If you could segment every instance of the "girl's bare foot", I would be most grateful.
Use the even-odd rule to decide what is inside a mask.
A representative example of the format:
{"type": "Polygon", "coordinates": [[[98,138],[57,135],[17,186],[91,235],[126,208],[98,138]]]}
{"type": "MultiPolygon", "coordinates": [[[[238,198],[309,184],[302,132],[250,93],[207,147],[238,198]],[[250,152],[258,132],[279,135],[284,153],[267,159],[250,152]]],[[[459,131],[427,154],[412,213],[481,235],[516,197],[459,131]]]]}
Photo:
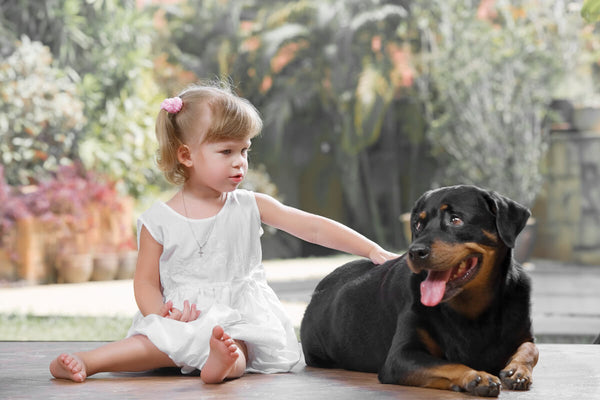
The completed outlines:
{"type": "Polygon", "coordinates": [[[241,355],[238,347],[234,341],[228,334],[224,333],[223,327],[215,326],[212,331],[212,335],[209,342],[210,348],[209,356],[201,371],[201,378],[204,383],[219,383],[228,378],[232,378],[241,376],[245,369],[245,360],[243,360],[244,365],[235,365],[241,355]]]}
{"type": "Polygon", "coordinates": [[[62,354],[52,361],[49,368],[52,375],[57,378],[69,379],[76,382],[83,382],[86,378],[86,367],[83,361],[75,355],[66,354],[62,354]]]}

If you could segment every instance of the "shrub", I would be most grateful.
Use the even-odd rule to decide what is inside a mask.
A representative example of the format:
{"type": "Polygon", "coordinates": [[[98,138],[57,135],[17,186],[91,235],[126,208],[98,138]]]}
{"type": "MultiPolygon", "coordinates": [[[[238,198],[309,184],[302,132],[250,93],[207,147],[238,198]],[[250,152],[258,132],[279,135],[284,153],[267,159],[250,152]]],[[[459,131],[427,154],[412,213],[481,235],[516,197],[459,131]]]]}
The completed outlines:
{"type": "Polygon", "coordinates": [[[23,36],[12,54],[0,64],[0,147],[1,161],[5,166],[5,176],[9,184],[27,184],[54,169],[75,153],[76,140],[85,121],[83,113],[83,104],[78,98],[76,85],[64,71],[54,66],[52,56],[48,48],[23,36]]]}

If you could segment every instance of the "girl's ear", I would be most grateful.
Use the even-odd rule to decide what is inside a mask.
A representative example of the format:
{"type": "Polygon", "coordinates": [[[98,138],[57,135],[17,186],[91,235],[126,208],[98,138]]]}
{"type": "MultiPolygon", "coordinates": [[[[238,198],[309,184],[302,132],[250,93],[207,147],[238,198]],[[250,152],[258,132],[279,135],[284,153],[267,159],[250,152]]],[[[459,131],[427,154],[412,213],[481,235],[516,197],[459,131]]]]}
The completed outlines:
{"type": "Polygon", "coordinates": [[[183,145],[180,145],[177,151],[177,157],[179,162],[183,165],[189,168],[193,165],[191,157],[191,153],[189,147],[186,145],[181,144],[183,145]]]}

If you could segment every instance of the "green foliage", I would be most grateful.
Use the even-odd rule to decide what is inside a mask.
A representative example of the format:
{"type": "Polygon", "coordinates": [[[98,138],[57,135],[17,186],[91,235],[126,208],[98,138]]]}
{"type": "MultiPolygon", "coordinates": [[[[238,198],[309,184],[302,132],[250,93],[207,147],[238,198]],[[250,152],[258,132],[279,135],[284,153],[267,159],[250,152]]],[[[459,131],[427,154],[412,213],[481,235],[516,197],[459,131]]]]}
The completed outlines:
{"type": "MultiPolygon", "coordinates": [[[[250,100],[261,112],[265,122],[262,137],[253,146],[261,161],[271,170],[276,169],[289,180],[298,181],[308,165],[324,150],[332,168],[331,175],[341,177],[351,216],[357,227],[368,234],[375,230],[379,240],[383,240],[376,196],[369,188],[368,151],[383,135],[385,120],[395,120],[389,107],[407,90],[397,79],[397,66],[389,58],[401,45],[407,14],[402,7],[377,0],[359,1],[328,0],[270,1],[210,1],[192,0],[173,7],[165,8],[169,28],[162,38],[172,64],[179,63],[199,77],[228,76],[236,85],[239,93],[250,100]]],[[[386,134],[396,135],[395,129],[386,134]]]]}
{"type": "MultiPolygon", "coordinates": [[[[206,79],[228,76],[236,58],[239,45],[241,12],[245,5],[245,1],[221,0],[190,0],[174,6],[165,8],[165,16],[168,26],[159,38],[159,47],[169,54],[169,60],[183,65],[185,69],[194,72],[196,76],[206,79]]],[[[171,96],[183,88],[175,87],[171,96]]]]}
{"type": "Polygon", "coordinates": [[[88,317],[42,316],[7,314],[0,314],[0,340],[9,341],[45,341],[49,340],[60,341],[112,341],[124,338],[131,324],[131,317],[88,317]]]}
{"type": "Polygon", "coordinates": [[[71,158],[83,161],[87,167],[111,174],[113,178],[121,180],[126,191],[136,195],[144,191],[148,181],[157,182],[154,165],[153,130],[154,120],[162,94],[152,80],[152,41],[154,37],[151,13],[137,9],[134,0],[50,0],[43,2],[35,0],[4,0],[0,13],[0,33],[7,33],[0,40],[0,50],[10,54],[13,40],[24,35],[49,47],[56,62],[55,68],[60,69],[77,85],[78,102],[83,102],[87,122],[81,127],[78,135],[71,140],[71,158]]]}
{"type": "Polygon", "coordinates": [[[0,64],[0,152],[2,156],[0,163],[5,164],[5,175],[9,184],[26,184],[38,178],[75,155],[77,142],[81,136],[81,130],[85,122],[83,111],[84,105],[80,99],[76,84],[54,62],[49,49],[38,42],[32,42],[25,36],[17,44],[14,52],[0,64]]]}
{"type": "Polygon", "coordinates": [[[102,112],[96,114],[97,118],[92,124],[88,124],[89,131],[80,145],[79,157],[89,169],[104,173],[122,181],[129,193],[138,196],[146,192],[149,184],[163,184],[154,162],[156,148],[154,134],[154,125],[159,103],[163,96],[154,82],[148,70],[135,79],[136,86],[130,89],[136,94],[129,95],[125,90],[120,96],[107,99],[102,112]]]}
{"type": "Polygon", "coordinates": [[[399,6],[383,5],[379,1],[359,2],[336,1],[324,2],[303,0],[294,2],[224,1],[202,1],[196,0],[168,10],[169,34],[162,40],[171,43],[170,56],[201,77],[230,76],[239,84],[239,90],[264,110],[266,121],[265,133],[277,136],[285,133],[284,127],[294,126],[293,116],[305,110],[323,105],[331,111],[331,119],[327,123],[351,129],[336,129],[340,134],[349,136],[343,138],[345,150],[353,154],[375,142],[380,132],[382,119],[385,109],[376,105],[388,105],[397,89],[390,81],[391,65],[380,56],[370,55],[372,38],[377,35],[385,42],[397,40],[397,30],[406,17],[406,11],[399,6]],[[251,28],[242,28],[245,21],[251,28]]]}
{"type": "MultiPolygon", "coordinates": [[[[300,180],[306,165],[319,157],[343,183],[344,201],[355,227],[384,243],[382,210],[389,197],[375,192],[372,169],[380,157],[369,158],[382,146],[391,154],[410,141],[409,158],[423,168],[415,149],[421,138],[418,117],[422,111],[414,103],[409,113],[399,106],[411,92],[413,69],[404,80],[398,56],[410,62],[423,55],[421,87],[430,124],[428,135],[448,173],[439,183],[470,182],[495,188],[529,204],[541,183],[536,164],[544,149],[544,136],[539,129],[545,106],[551,98],[554,79],[561,74],[574,49],[563,46],[580,25],[564,12],[562,1],[497,0],[496,17],[477,19],[478,1],[412,1],[410,18],[398,1],[374,0],[191,0],[137,10],[134,0],[4,0],[0,9],[0,54],[14,54],[16,39],[24,35],[49,47],[55,61],[50,76],[73,85],[62,90],[82,105],[86,121],[68,128],[55,128],[69,139],[54,148],[83,161],[88,168],[110,174],[135,196],[147,191],[149,182],[161,182],[154,167],[154,121],[159,102],[199,78],[227,77],[237,85],[238,92],[256,105],[266,121],[261,139],[255,142],[255,152],[269,169],[286,170],[288,180],[300,180]],[[409,40],[417,50],[411,54],[406,49],[409,40]]],[[[404,176],[400,157],[388,155],[386,170],[398,170],[393,185],[404,176]]],[[[7,160],[22,157],[20,151],[5,144],[7,160]]],[[[593,16],[593,1],[587,0],[584,7],[593,16]]],[[[26,138],[26,143],[35,149],[37,139],[26,138]]],[[[1,118],[18,118],[14,109],[1,118]]],[[[391,208],[387,218],[395,218],[398,210],[391,208]]],[[[0,98],[0,107],[8,107],[6,98],[0,98]]]]}
{"type": "Polygon", "coordinates": [[[85,7],[86,18],[79,27],[90,46],[74,47],[73,53],[81,53],[74,65],[81,77],[80,85],[89,121],[85,129],[85,138],[82,142],[80,156],[85,165],[89,168],[109,174],[116,179],[121,179],[129,193],[136,195],[143,193],[148,183],[159,182],[154,163],[154,122],[160,101],[164,97],[152,79],[151,47],[153,35],[150,14],[138,11],[132,2],[108,1],[96,1],[85,7]]]}
{"type": "MultiPolygon", "coordinates": [[[[390,62],[390,46],[399,44],[402,39],[398,34],[406,23],[406,11],[400,6],[383,4],[379,1],[304,1],[281,4],[271,12],[264,9],[255,22],[246,42],[257,42],[257,49],[243,52],[232,75],[241,83],[241,88],[262,111],[265,118],[264,136],[270,138],[268,154],[273,156],[272,164],[280,164],[282,153],[289,159],[289,167],[302,171],[308,160],[314,161],[324,149],[334,164],[332,173],[341,180],[345,203],[356,228],[384,243],[385,237],[377,196],[370,187],[368,148],[381,138],[384,120],[395,118],[387,112],[393,100],[405,90],[393,78],[396,66],[390,62]],[[376,41],[381,47],[373,46],[376,41]]],[[[314,190],[311,186],[300,190],[314,190]]]]}
{"type": "Polygon", "coordinates": [[[312,112],[319,108],[323,108],[325,119],[312,121],[318,125],[323,125],[323,132],[333,132],[332,139],[342,144],[342,151],[351,155],[356,155],[377,140],[381,132],[381,126],[386,110],[398,88],[390,79],[392,67],[382,54],[372,50],[372,42],[375,36],[385,44],[398,41],[397,32],[406,15],[405,10],[399,6],[383,5],[378,1],[360,2],[335,1],[328,3],[313,1],[303,1],[293,4],[285,5],[262,26],[258,26],[255,33],[261,44],[257,52],[269,63],[263,63],[263,68],[256,71],[261,84],[266,78],[274,80],[270,88],[261,87],[265,95],[259,101],[266,111],[267,118],[266,131],[278,135],[283,133],[294,134],[295,119],[305,111],[312,112]],[[284,13],[288,18],[274,18],[284,13]]]}
{"type": "Polygon", "coordinates": [[[566,5],[553,0],[535,1],[498,1],[491,17],[479,18],[473,5],[461,0],[418,1],[413,9],[424,39],[423,66],[421,93],[427,106],[429,125],[428,136],[441,157],[445,157],[447,167],[440,178],[440,184],[469,183],[494,189],[531,207],[542,183],[539,167],[547,143],[542,122],[558,80],[569,71],[574,56],[577,30],[581,27],[566,10],[566,5]]]}
{"type": "Polygon", "coordinates": [[[582,17],[588,22],[593,23],[591,22],[596,22],[600,20],[600,0],[584,0],[581,12],[582,17]]]}

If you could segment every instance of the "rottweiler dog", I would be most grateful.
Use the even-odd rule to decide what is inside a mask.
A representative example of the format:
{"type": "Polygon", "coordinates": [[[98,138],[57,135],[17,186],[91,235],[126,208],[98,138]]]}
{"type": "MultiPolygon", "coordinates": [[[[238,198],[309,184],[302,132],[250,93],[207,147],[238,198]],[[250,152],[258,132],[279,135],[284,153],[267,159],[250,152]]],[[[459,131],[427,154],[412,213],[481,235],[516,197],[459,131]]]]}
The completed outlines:
{"type": "Polygon", "coordinates": [[[530,312],[530,279],[512,257],[515,241],[530,215],[529,210],[505,196],[473,186],[460,185],[428,191],[417,200],[411,214],[412,242],[404,255],[377,267],[367,260],[353,261],[334,270],[317,285],[301,323],[301,341],[307,365],[378,373],[379,382],[468,392],[478,396],[498,397],[502,386],[511,390],[528,390],[532,382],[532,371],[538,360],[538,351],[533,339],[530,312]]]}

